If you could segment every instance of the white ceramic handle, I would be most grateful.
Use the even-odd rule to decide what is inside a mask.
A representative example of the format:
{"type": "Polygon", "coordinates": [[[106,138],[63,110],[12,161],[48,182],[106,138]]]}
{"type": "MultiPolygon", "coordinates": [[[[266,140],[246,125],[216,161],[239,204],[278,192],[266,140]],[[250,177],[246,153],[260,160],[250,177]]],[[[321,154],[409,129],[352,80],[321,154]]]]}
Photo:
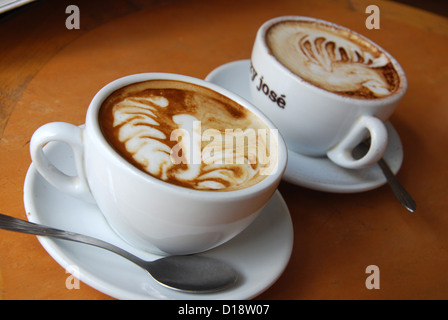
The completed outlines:
{"type": "Polygon", "coordinates": [[[363,115],[365,116],[361,116],[341,142],[327,152],[327,156],[335,163],[345,168],[356,169],[364,168],[372,165],[380,160],[386,150],[388,139],[387,129],[382,121],[376,117],[363,115]],[[366,129],[370,135],[371,143],[369,151],[360,159],[355,159],[352,155],[352,151],[365,137],[366,129]]]}
{"type": "Polygon", "coordinates": [[[63,192],[85,201],[94,202],[88,185],[84,168],[83,133],[83,129],[74,125],[62,122],[52,122],[44,125],[36,130],[31,139],[30,144],[30,153],[33,164],[39,173],[52,185],[63,192]],[[77,176],[69,176],[53,165],[46,156],[42,148],[48,143],[54,141],[63,142],[69,145],[73,151],[77,176]]]}

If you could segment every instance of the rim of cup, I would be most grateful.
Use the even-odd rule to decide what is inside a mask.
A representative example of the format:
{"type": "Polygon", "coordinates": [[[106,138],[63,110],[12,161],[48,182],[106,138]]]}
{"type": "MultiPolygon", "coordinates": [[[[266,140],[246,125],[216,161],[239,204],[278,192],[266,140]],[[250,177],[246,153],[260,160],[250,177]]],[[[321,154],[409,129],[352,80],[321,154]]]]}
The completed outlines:
{"type": "Polygon", "coordinates": [[[260,42],[264,50],[275,63],[283,69],[288,75],[308,88],[309,88],[327,96],[344,101],[358,102],[367,105],[371,104],[375,106],[382,103],[386,104],[394,100],[398,100],[403,96],[407,89],[407,79],[404,70],[397,60],[387,51],[379,45],[368,38],[351,29],[330,21],[312,17],[292,15],[286,15],[273,18],[263,23],[263,25],[258,29],[256,41],[260,42]],[[341,95],[324,89],[312,84],[291,71],[278,60],[271,52],[266,42],[266,34],[270,27],[273,25],[283,21],[291,21],[289,20],[300,21],[307,21],[320,23],[336,29],[340,29],[352,33],[358,37],[374,46],[386,55],[393,65],[399,77],[400,81],[398,89],[394,92],[387,96],[374,99],[365,99],[341,95]]]}
{"type": "Polygon", "coordinates": [[[261,119],[267,125],[269,129],[277,129],[277,127],[259,110],[248,101],[236,94],[210,82],[189,76],[170,73],[151,72],[128,75],[115,80],[102,87],[101,90],[96,93],[89,106],[86,117],[86,130],[89,134],[89,137],[97,141],[96,142],[114,163],[127,169],[130,174],[136,175],[145,180],[167,190],[184,194],[193,197],[195,196],[210,199],[231,199],[237,197],[243,197],[257,193],[262,192],[271,185],[281,178],[286,167],[287,159],[287,149],[283,138],[279,132],[277,144],[278,155],[277,160],[277,169],[272,173],[254,185],[244,188],[235,190],[225,191],[202,190],[184,187],[169,183],[152,176],[148,173],[144,172],[133,165],[126,160],[114,150],[112,146],[107,142],[101,131],[98,121],[98,112],[104,100],[115,91],[127,85],[149,80],[166,80],[181,81],[205,87],[211,90],[219,93],[231,99],[250,111],[261,119]]]}

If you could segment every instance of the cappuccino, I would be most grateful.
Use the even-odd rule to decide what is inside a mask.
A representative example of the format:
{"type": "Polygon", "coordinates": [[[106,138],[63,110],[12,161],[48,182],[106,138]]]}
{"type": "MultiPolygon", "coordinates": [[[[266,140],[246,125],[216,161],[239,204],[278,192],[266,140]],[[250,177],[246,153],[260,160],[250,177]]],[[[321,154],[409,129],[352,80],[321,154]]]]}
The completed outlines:
{"type": "Polygon", "coordinates": [[[307,82],[326,90],[340,95],[363,99],[377,99],[392,95],[398,88],[400,79],[397,72],[387,55],[378,47],[361,36],[344,28],[338,27],[334,25],[316,21],[300,21],[286,20],[277,23],[270,27],[266,34],[266,42],[272,55],[284,66],[307,82]]]}
{"type": "Polygon", "coordinates": [[[263,180],[276,165],[276,143],[270,135],[267,124],[250,111],[226,97],[208,88],[180,81],[168,80],[151,80],[132,84],[119,89],[104,100],[100,109],[98,119],[103,135],[111,146],[125,159],[139,169],[162,181],[188,188],[213,191],[230,191],[249,187],[263,180]]]}

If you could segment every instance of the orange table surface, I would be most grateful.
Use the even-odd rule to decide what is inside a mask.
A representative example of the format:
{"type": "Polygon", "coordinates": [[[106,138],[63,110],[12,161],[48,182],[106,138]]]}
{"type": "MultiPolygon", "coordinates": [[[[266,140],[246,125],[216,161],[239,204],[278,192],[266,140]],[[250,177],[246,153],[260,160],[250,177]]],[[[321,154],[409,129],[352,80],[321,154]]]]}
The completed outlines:
{"type": "MultiPolygon", "coordinates": [[[[26,172],[30,164],[29,141],[32,134],[39,126],[51,121],[64,121],[79,125],[84,122],[87,107],[94,94],[108,82],[128,74],[154,71],[178,73],[203,78],[213,69],[227,62],[249,58],[257,29],[265,20],[282,15],[305,15],[332,21],[353,29],[370,38],[395,56],[405,70],[409,81],[408,91],[390,120],[403,141],[404,161],[397,176],[417,202],[417,212],[411,213],[403,208],[386,185],[367,192],[342,194],[317,191],[282,182],[279,189],[289,207],[294,229],[294,246],[290,261],[281,277],[256,299],[448,299],[448,175],[447,168],[448,142],[448,20],[440,16],[388,1],[281,0],[277,1],[224,0],[158,1],[129,0],[111,1],[75,1],[80,9],[80,30],[70,30],[65,27],[67,1],[39,0],[0,17],[0,212],[26,219],[23,201],[23,185],[26,172]],[[365,11],[368,4],[376,4],[380,10],[380,29],[367,29],[365,23],[368,16],[365,11]],[[374,264],[380,269],[380,288],[369,290],[366,286],[366,267],[374,264]]],[[[46,252],[35,237],[0,230],[0,299],[112,299],[82,282],[80,289],[70,290],[64,286],[68,275],[46,252]]]]}

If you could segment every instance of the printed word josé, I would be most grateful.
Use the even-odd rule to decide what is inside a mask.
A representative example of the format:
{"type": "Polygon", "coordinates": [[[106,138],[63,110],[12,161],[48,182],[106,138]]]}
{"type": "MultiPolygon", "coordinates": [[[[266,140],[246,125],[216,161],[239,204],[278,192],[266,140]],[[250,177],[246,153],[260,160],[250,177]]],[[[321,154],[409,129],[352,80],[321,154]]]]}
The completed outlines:
{"type": "MultiPolygon", "coordinates": [[[[259,82],[256,87],[257,90],[265,94],[273,103],[277,104],[277,106],[283,109],[286,107],[286,97],[284,94],[280,94],[280,95],[270,88],[268,84],[264,81],[264,79],[262,75],[260,75],[258,82],[259,80],[259,82]]],[[[251,76],[251,80],[252,82],[256,81],[257,77],[258,77],[258,73],[255,69],[251,62],[250,70],[251,76]]]]}

